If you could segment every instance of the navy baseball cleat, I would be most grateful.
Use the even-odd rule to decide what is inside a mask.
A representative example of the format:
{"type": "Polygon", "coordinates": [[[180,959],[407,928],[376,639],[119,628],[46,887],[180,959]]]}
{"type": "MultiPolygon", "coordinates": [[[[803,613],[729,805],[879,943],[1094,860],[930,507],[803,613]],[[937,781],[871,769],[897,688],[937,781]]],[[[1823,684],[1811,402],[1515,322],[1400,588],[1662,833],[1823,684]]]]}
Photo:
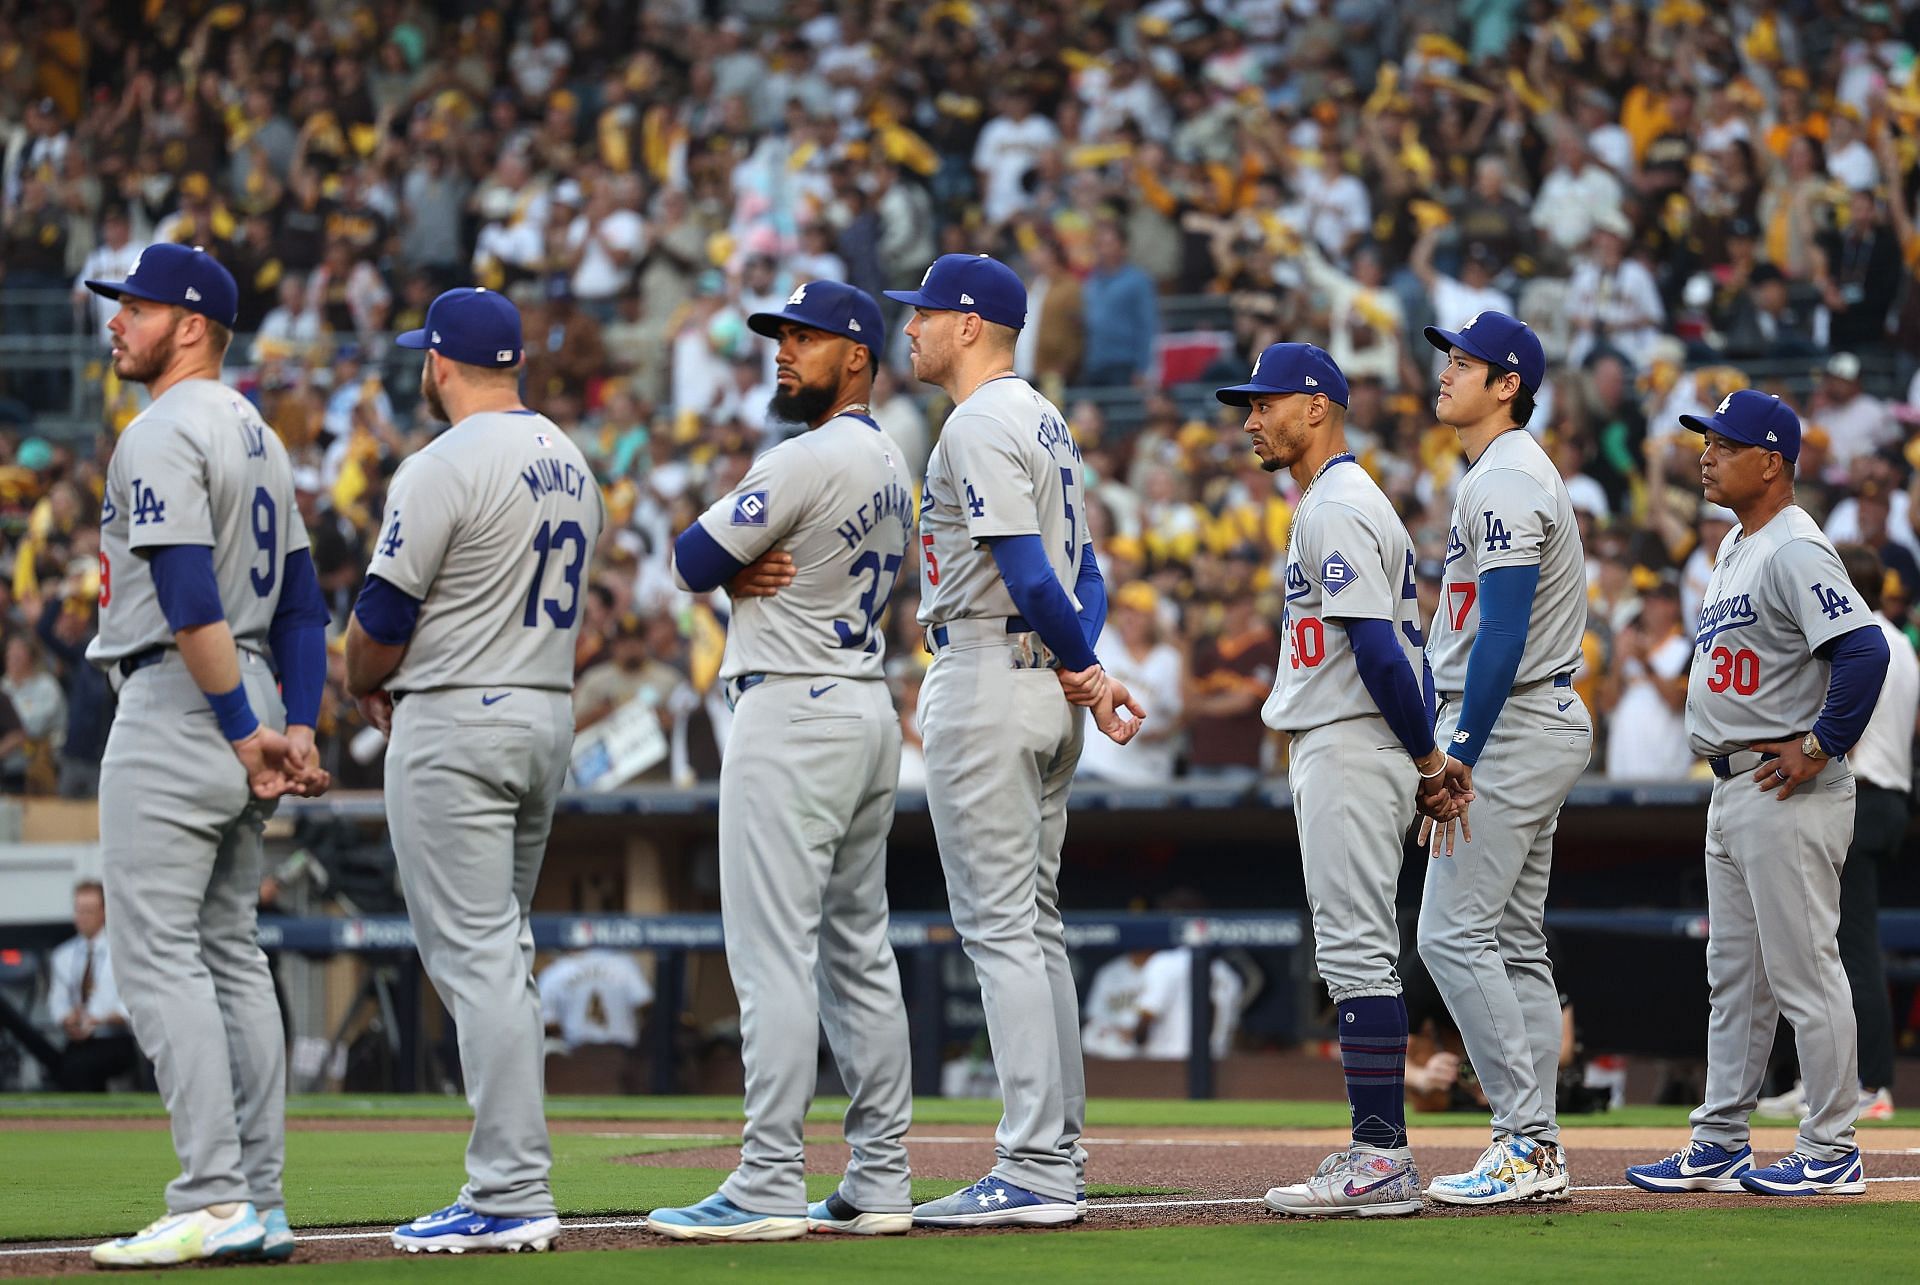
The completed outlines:
{"type": "Polygon", "coordinates": [[[1764,1168],[1753,1168],[1739,1179],[1746,1190],[1757,1194],[1791,1196],[1814,1195],[1865,1194],[1866,1188],[1862,1155],[1857,1148],[1835,1160],[1821,1160],[1795,1152],[1764,1168]]]}
{"type": "Polygon", "coordinates": [[[845,1200],[837,1188],[828,1197],[809,1206],[806,1219],[808,1231],[860,1235],[884,1235],[903,1234],[911,1230],[914,1221],[911,1211],[877,1212],[860,1210],[845,1200]]]}
{"type": "Polygon", "coordinates": [[[393,1229],[391,1245],[410,1253],[431,1252],[465,1253],[469,1250],[540,1251],[549,1249],[561,1230],[558,1218],[551,1215],[540,1217],[505,1217],[482,1214],[458,1202],[393,1229]]]}
{"type": "Polygon", "coordinates": [[[968,1187],[943,1198],[915,1206],[912,1216],[914,1224],[937,1227],[1048,1226],[1065,1225],[1079,1220],[1082,1214],[1076,1200],[1045,1196],[989,1175],[968,1187]]]}
{"type": "Polygon", "coordinates": [[[1713,1143],[1695,1140],[1685,1148],[1658,1162],[1627,1167],[1624,1175],[1631,1184],[1646,1191],[1659,1193],[1701,1191],[1714,1192],[1733,1192],[1742,1190],[1741,1177],[1753,1168],[1752,1150],[1749,1145],[1735,1152],[1713,1143]]]}

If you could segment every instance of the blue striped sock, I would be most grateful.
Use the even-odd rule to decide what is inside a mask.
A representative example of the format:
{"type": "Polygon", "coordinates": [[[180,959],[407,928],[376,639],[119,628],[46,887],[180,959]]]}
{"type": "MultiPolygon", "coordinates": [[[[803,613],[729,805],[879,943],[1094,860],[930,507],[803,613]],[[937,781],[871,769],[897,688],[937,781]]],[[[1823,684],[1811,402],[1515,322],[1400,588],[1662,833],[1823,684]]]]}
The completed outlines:
{"type": "Polygon", "coordinates": [[[1408,1025],[1404,1002],[1398,995],[1357,997],[1337,1004],[1341,1053],[1353,1124],[1352,1137],[1358,1143],[1385,1149],[1407,1146],[1404,1099],[1408,1025]]]}

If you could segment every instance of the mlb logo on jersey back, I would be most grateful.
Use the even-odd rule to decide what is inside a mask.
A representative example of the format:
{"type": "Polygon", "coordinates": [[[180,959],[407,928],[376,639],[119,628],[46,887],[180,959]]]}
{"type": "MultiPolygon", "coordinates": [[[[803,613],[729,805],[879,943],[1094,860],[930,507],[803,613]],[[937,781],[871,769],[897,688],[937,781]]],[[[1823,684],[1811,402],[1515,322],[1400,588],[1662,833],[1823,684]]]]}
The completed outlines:
{"type": "Polygon", "coordinates": [[[550,435],[543,433],[537,433],[535,437],[536,444],[545,449],[553,449],[553,442],[550,435]]]}
{"type": "Polygon", "coordinates": [[[1335,551],[1324,560],[1321,570],[1321,580],[1326,593],[1331,596],[1335,596],[1355,581],[1355,573],[1350,565],[1339,552],[1335,551]]]}
{"type": "Polygon", "coordinates": [[[765,526],[767,517],[767,491],[755,491],[743,494],[736,501],[731,520],[733,526],[765,526]]]}

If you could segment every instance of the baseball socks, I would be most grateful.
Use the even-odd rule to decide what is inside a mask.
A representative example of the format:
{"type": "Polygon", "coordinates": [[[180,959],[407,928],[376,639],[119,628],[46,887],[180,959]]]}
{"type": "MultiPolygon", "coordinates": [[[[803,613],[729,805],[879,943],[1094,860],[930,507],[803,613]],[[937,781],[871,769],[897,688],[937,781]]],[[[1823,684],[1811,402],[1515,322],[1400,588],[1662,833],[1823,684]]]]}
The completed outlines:
{"type": "Polygon", "coordinates": [[[1408,1022],[1404,1000],[1398,995],[1356,997],[1338,1003],[1339,1042],[1353,1125],[1352,1138],[1357,1143],[1383,1150],[1398,1150],[1408,1146],[1404,1101],[1408,1022]]]}

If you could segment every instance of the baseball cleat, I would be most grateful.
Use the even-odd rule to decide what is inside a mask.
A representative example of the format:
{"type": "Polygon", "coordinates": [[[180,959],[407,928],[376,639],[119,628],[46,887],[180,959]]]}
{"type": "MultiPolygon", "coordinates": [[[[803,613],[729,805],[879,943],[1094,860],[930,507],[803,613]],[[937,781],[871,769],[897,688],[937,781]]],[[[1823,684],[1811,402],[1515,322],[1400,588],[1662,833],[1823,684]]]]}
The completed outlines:
{"type": "Polygon", "coordinates": [[[1439,1177],[1426,1190],[1425,1195],[1439,1203],[1466,1206],[1484,1206],[1564,1197],[1569,1185],[1564,1163],[1556,1147],[1544,1147],[1518,1135],[1503,1134],[1495,1138],[1470,1172],[1439,1177]]]}
{"type": "Polygon", "coordinates": [[[1740,1183],[1746,1190],[1757,1194],[1787,1196],[1864,1194],[1866,1190],[1863,1161],[1859,1150],[1855,1149],[1834,1160],[1821,1160],[1795,1152],[1764,1168],[1753,1168],[1740,1177],[1740,1183]]]}
{"type": "Polygon", "coordinates": [[[228,1216],[221,1217],[205,1209],[163,1216],[134,1235],[101,1244],[91,1250],[92,1261],[100,1267],[121,1268],[165,1266],[196,1261],[249,1256],[261,1249],[266,1232],[253,1204],[241,1201],[228,1216]]]}
{"type": "Polygon", "coordinates": [[[808,1231],[860,1235],[886,1235],[903,1234],[911,1230],[913,1223],[912,1212],[870,1212],[860,1210],[846,1201],[837,1189],[826,1198],[809,1206],[806,1221],[808,1231]]]}
{"type": "Polygon", "coordinates": [[[1088,1207],[1088,1202],[1086,1190],[1084,1183],[1076,1189],[1075,1204],[1079,1214],[1084,1216],[1088,1207]]]}
{"type": "Polygon", "coordinates": [[[1045,1196],[989,1175],[968,1187],[943,1198],[917,1205],[912,1214],[914,1224],[936,1227],[1047,1226],[1066,1225],[1079,1220],[1082,1215],[1076,1200],[1045,1196]]]}
{"type": "Polygon", "coordinates": [[[561,1230],[557,1216],[513,1217],[486,1215],[458,1202],[393,1229],[391,1247],[411,1253],[430,1252],[464,1253],[469,1250],[542,1251],[549,1249],[561,1230]]]}
{"type": "Polygon", "coordinates": [[[1328,1156],[1311,1177],[1301,1184],[1271,1188],[1264,1197],[1265,1207],[1277,1213],[1293,1216],[1395,1216],[1417,1214],[1422,1210],[1420,1179],[1408,1148],[1385,1150],[1354,1144],[1350,1150],[1328,1156]]]}
{"type": "Polygon", "coordinates": [[[1714,1143],[1694,1140],[1685,1149],[1657,1162],[1629,1167],[1624,1171],[1628,1182],[1643,1190],[1660,1193],[1701,1191],[1712,1192],[1736,1192],[1742,1190],[1740,1178],[1754,1167],[1751,1146],[1744,1146],[1736,1152],[1714,1143]]]}
{"type": "Polygon", "coordinates": [[[1755,1115],[1764,1118],[1797,1120],[1807,1116],[1808,1105],[1803,1081],[1796,1081],[1790,1091],[1774,1096],[1759,1099],[1754,1110],[1755,1115]]]}
{"type": "Polygon", "coordinates": [[[265,1235],[261,1248],[254,1254],[259,1259],[276,1262],[288,1260],[297,1246],[284,1209],[272,1209],[260,1215],[265,1235]]]}
{"type": "Polygon", "coordinates": [[[805,1236],[810,1224],[807,1216],[775,1215],[745,1210],[717,1192],[698,1203],[687,1207],[654,1209],[647,1218],[647,1229],[671,1238],[685,1240],[769,1241],[794,1239],[805,1236]]]}
{"type": "Polygon", "coordinates": [[[1883,1087],[1875,1092],[1870,1093],[1862,1089],[1857,1119],[1863,1121],[1883,1121],[1893,1119],[1895,1114],[1894,1104],[1888,1089],[1883,1087]]]}

